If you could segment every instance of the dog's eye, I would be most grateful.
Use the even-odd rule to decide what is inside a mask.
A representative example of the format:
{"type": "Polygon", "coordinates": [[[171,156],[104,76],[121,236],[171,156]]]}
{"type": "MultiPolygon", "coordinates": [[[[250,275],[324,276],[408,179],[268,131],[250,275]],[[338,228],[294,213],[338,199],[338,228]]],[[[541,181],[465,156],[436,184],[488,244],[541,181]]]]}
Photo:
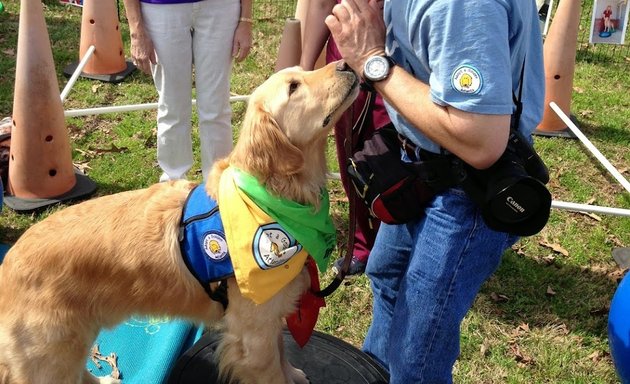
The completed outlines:
{"type": "Polygon", "coordinates": [[[298,88],[299,87],[299,83],[296,81],[292,81],[289,85],[288,94],[290,95],[294,93],[298,88]]]}

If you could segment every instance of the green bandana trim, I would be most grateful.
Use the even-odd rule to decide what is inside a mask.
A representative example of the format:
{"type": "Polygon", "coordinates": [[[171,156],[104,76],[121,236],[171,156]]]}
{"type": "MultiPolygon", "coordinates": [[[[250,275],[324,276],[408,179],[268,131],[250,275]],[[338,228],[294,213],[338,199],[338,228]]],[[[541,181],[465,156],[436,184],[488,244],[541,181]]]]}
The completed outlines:
{"type": "Polygon", "coordinates": [[[315,212],[315,208],[311,205],[303,205],[287,199],[271,195],[259,182],[256,178],[237,168],[233,168],[233,172],[235,184],[266,213],[275,220],[293,236],[301,244],[314,259],[322,273],[327,270],[332,252],[336,244],[336,231],[329,213],[329,196],[327,189],[322,189],[321,204],[319,211],[315,212]]]}

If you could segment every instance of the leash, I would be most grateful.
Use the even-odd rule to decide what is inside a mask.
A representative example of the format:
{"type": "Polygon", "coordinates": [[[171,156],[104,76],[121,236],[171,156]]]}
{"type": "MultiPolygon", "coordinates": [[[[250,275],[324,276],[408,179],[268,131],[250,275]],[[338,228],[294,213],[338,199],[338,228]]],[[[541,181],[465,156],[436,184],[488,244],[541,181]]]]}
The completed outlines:
{"type": "MultiPolygon", "coordinates": [[[[356,224],[356,198],[357,193],[353,187],[349,186],[348,190],[349,210],[348,216],[349,220],[348,227],[348,237],[343,262],[341,267],[332,281],[323,289],[317,292],[313,292],[314,295],[323,298],[328,296],[334,292],[341,284],[347,275],[352,259],[354,247],[356,224]]],[[[364,132],[364,128],[369,118],[369,110],[373,107],[375,99],[375,93],[370,90],[367,94],[366,101],[361,111],[357,120],[353,126],[347,125],[345,133],[344,148],[347,156],[351,156],[356,148],[353,138],[353,134],[356,129],[357,144],[361,142],[361,138],[364,132]]]]}

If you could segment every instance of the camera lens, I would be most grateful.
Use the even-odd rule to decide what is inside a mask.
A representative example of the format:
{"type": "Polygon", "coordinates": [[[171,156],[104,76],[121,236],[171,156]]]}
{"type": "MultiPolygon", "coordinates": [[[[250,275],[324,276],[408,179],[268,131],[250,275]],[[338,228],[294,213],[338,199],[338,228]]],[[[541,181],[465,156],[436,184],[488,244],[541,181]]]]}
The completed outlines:
{"type": "Polygon", "coordinates": [[[489,202],[489,209],[492,216],[501,221],[507,223],[517,223],[526,220],[536,213],[540,207],[540,203],[539,194],[528,178],[524,178],[511,184],[494,195],[489,202]]]}

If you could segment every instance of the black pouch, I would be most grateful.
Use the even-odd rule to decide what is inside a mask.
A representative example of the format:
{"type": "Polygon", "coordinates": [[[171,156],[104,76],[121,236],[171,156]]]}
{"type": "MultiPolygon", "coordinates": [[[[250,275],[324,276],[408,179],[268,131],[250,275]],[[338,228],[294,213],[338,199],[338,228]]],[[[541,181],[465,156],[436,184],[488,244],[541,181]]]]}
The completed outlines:
{"type": "Polygon", "coordinates": [[[358,196],[368,207],[372,215],[382,221],[389,224],[402,224],[421,217],[427,204],[435,195],[439,189],[427,182],[425,178],[420,177],[422,173],[418,168],[425,168],[420,163],[407,163],[401,160],[401,144],[394,126],[390,124],[376,131],[372,137],[364,142],[363,148],[352,155],[347,168],[348,174],[358,196]]]}

